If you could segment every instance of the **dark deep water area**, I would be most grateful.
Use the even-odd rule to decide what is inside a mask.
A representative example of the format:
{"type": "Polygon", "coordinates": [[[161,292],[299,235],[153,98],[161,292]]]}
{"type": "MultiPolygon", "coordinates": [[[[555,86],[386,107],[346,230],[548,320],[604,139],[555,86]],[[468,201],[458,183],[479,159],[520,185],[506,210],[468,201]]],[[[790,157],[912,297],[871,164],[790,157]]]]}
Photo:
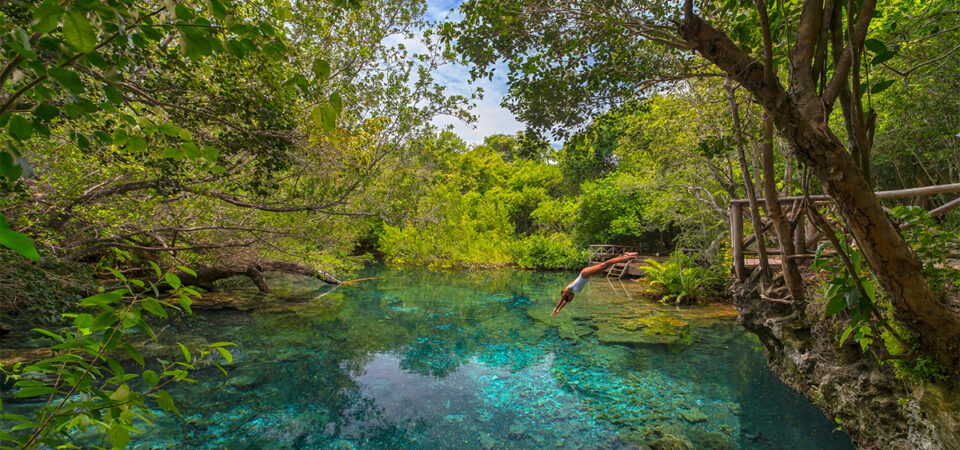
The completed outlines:
{"type": "Polygon", "coordinates": [[[195,373],[198,382],[171,388],[183,417],[158,413],[152,425],[144,424],[131,445],[136,448],[641,448],[849,449],[851,440],[806,399],[788,389],[769,373],[757,339],[736,324],[736,311],[728,304],[678,308],[631,299],[620,285],[596,278],[558,317],[549,317],[558,292],[572,277],[571,273],[499,271],[444,272],[371,266],[352,283],[334,289],[315,280],[274,279],[275,292],[264,295],[244,286],[208,296],[230,307],[201,310],[172,324],[148,350],[159,356],[175,350],[175,341],[194,347],[218,341],[237,342],[227,376],[212,367],[195,373]]]}

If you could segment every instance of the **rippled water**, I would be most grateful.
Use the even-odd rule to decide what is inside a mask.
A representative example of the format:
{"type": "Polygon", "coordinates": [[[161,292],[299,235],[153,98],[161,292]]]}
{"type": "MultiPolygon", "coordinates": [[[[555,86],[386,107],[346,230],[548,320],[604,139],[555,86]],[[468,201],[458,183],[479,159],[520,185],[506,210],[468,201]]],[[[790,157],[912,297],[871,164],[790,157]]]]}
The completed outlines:
{"type": "MultiPolygon", "coordinates": [[[[503,271],[441,273],[373,267],[361,276],[371,278],[332,290],[315,281],[273,281],[281,288],[266,296],[244,289],[212,296],[235,300],[233,308],[202,311],[165,329],[160,338],[166,346],[175,340],[191,345],[227,340],[239,343],[228,377],[213,368],[196,374],[200,382],[172,389],[183,418],[160,414],[153,425],[145,425],[133,445],[142,448],[624,448],[651,446],[663,448],[773,448],[816,449],[851,448],[850,439],[806,400],[770,375],[756,339],[736,325],[732,307],[714,306],[683,309],[647,304],[628,298],[620,286],[596,279],[556,318],[548,317],[558,291],[571,278],[571,274],[503,271]]],[[[152,349],[159,354],[170,350],[163,346],[152,349]]]]}

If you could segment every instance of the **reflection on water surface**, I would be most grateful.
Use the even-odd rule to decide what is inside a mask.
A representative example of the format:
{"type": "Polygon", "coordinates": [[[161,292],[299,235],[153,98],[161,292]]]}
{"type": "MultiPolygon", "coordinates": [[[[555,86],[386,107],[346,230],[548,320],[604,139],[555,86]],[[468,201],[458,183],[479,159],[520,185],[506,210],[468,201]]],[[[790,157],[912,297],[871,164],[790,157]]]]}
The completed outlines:
{"type": "Polygon", "coordinates": [[[307,280],[287,281],[273,294],[265,296],[243,289],[213,296],[232,299],[238,309],[204,310],[171,326],[161,337],[195,345],[227,339],[240,344],[226,378],[213,368],[197,375],[201,382],[174,389],[182,419],[161,414],[134,443],[143,448],[633,448],[647,445],[662,448],[852,448],[847,435],[832,431],[831,423],[810,403],[778,382],[768,371],[756,339],[735,324],[735,311],[725,305],[683,309],[641,303],[615,294],[605,280],[595,280],[558,318],[549,317],[557,293],[571,274],[502,271],[440,273],[372,267],[362,277],[379,277],[335,289],[307,280]]]}

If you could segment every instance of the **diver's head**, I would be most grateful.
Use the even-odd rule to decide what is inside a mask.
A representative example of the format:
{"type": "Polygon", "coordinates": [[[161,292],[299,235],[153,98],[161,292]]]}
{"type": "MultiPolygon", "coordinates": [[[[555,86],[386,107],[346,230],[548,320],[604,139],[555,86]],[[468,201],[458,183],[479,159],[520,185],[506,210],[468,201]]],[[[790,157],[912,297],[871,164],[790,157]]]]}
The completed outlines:
{"type": "Polygon", "coordinates": [[[561,292],[561,298],[564,302],[568,302],[572,301],[575,295],[575,292],[570,288],[564,288],[561,292]]]}

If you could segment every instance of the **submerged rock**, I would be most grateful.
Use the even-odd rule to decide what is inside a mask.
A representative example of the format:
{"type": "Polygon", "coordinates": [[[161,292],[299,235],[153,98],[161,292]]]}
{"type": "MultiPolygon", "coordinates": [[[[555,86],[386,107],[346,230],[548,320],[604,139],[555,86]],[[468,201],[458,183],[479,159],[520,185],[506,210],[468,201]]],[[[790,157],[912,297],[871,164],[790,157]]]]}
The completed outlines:
{"type": "Polygon", "coordinates": [[[684,438],[673,436],[665,436],[651,443],[649,448],[656,450],[696,450],[696,447],[688,440],[684,438]]]}
{"type": "Polygon", "coordinates": [[[479,442],[482,448],[489,450],[496,448],[501,447],[500,443],[495,439],[488,433],[484,432],[479,432],[479,442]]]}
{"type": "Polygon", "coordinates": [[[509,428],[509,434],[511,438],[516,439],[521,439],[525,437],[527,432],[527,427],[521,423],[515,421],[509,428]]]}
{"type": "Polygon", "coordinates": [[[678,413],[679,417],[692,424],[703,422],[707,421],[707,416],[701,411],[699,409],[693,408],[694,409],[682,410],[678,413]]]}
{"type": "Polygon", "coordinates": [[[250,374],[231,377],[225,384],[229,386],[241,389],[248,389],[253,387],[261,383],[262,379],[260,377],[250,374]]]}
{"type": "Polygon", "coordinates": [[[652,316],[642,317],[638,319],[620,320],[611,320],[599,323],[597,333],[599,341],[604,344],[623,344],[627,345],[642,344],[670,344],[689,341],[689,326],[687,322],[661,314],[652,316]]]}

